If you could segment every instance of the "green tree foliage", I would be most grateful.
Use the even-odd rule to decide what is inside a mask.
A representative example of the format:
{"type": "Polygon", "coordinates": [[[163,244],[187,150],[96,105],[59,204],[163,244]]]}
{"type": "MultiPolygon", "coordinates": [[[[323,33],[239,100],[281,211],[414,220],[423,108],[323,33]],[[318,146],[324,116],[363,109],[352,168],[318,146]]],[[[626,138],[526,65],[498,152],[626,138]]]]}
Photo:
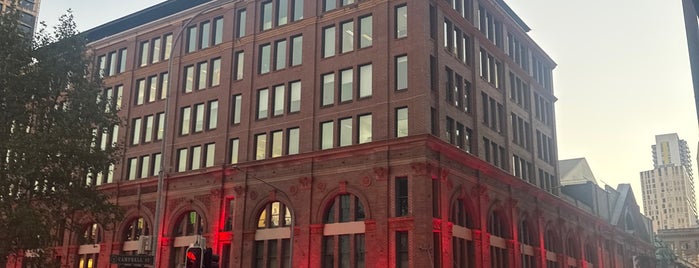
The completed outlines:
{"type": "Polygon", "coordinates": [[[121,217],[121,212],[116,205],[111,204],[108,197],[95,189],[94,182],[99,174],[108,174],[108,166],[114,162],[118,148],[111,145],[101,149],[100,133],[111,130],[114,125],[121,124],[114,108],[106,108],[112,101],[101,97],[102,85],[97,71],[92,71],[91,57],[86,49],[86,42],[77,31],[70,11],[60,19],[52,34],[47,34],[45,30],[40,31],[34,39],[28,38],[19,28],[16,11],[0,15],[0,242],[0,267],[4,267],[9,258],[23,256],[28,250],[40,256],[23,260],[34,262],[36,267],[48,267],[51,257],[51,246],[60,245],[61,233],[69,229],[81,235],[88,223],[98,223],[104,228],[109,228],[113,222],[121,217]]]}

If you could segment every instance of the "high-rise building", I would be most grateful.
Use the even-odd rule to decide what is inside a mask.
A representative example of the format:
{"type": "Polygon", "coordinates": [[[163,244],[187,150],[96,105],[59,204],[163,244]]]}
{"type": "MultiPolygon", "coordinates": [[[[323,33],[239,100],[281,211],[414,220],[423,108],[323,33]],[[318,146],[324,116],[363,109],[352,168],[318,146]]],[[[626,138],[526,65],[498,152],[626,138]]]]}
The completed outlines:
{"type": "Polygon", "coordinates": [[[646,171],[640,173],[645,214],[653,220],[655,230],[697,227],[697,215],[691,156],[686,141],[680,139],[676,133],[655,136],[656,144],[652,146],[654,169],[646,171]]]}
{"type": "Polygon", "coordinates": [[[0,12],[5,12],[8,8],[17,7],[20,11],[20,18],[19,18],[21,29],[22,30],[27,33],[34,33],[37,22],[40,5],[41,0],[0,0],[0,12]]]}
{"type": "Polygon", "coordinates": [[[697,119],[699,120],[699,14],[699,1],[695,0],[682,0],[683,11],[686,34],[690,64],[695,100],[695,107],[697,115],[697,119]]]}
{"type": "MultiPolygon", "coordinates": [[[[107,267],[110,254],[127,255],[144,251],[139,241],[155,236],[157,267],[182,267],[186,247],[204,236],[205,244],[221,256],[221,267],[543,267],[580,267],[632,263],[634,256],[653,254],[650,242],[629,234],[623,224],[607,222],[559,197],[552,71],[556,64],[527,34],[529,27],[502,0],[317,0],[240,1],[170,0],[85,32],[98,70],[104,77],[103,99],[110,109],[118,109],[126,124],[97,131],[97,148],[123,143],[120,161],[105,172],[87,178],[127,211],[124,219],[110,230],[78,217],[86,231],[66,234],[57,252],[66,267],[107,267]]],[[[642,226],[636,217],[627,226],[642,226]]]]}

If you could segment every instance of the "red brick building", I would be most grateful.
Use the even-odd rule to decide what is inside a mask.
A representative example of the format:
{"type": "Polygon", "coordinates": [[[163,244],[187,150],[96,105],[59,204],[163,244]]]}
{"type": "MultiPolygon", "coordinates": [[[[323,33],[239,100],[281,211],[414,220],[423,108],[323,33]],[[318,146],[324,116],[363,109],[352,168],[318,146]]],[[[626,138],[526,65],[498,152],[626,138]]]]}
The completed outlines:
{"type": "Polygon", "coordinates": [[[559,198],[552,70],[556,65],[527,35],[528,27],[502,0],[349,0],[195,1],[171,0],[85,32],[105,83],[104,99],[125,118],[125,125],[96,132],[99,147],[123,144],[123,155],[111,173],[88,177],[127,211],[123,222],[109,229],[85,221],[85,233],[66,233],[56,252],[65,267],[109,267],[110,254],[136,254],[142,236],[155,236],[157,267],[182,267],[185,248],[201,237],[221,258],[222,267],[632,267],[634,255],[652,254],[652,245],[620,226],[559,198]],[[162,217],[157,216],[158,176],[163,165],[162,217]],[[152,234],[159,218],[158,234],[152,234]]]}

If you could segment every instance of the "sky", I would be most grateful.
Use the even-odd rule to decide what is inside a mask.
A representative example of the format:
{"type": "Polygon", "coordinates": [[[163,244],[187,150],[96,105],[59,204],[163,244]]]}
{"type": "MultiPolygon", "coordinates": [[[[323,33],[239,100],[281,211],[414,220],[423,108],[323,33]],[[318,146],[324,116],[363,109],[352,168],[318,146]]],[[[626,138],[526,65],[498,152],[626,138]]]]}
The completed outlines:
{"type": "MultiPolygon", "coordinates": [[[[651,145],[655,143],[655,134],[676,133],[688,142],[697,175],[696,159],[699,137],[682,11],[681,0],[598,0],[576,1],[548,0],[505,0],[532,30],[528,34],[559,64],[554,70],[554,93],[559,100],[555,102],[559,159],[586,158],[598,182],[616,187],[619,183],[631,183],[638,203],[642,207],[639,172],[653,169],[652,162],[651,145]]],[[[120,0],[46,0],[41,3],[39,20],[51,26],[56,24],[60,15],[72,9],[79,30],[86,30],[158,3],[163,0],[124,1],[120,0]]]]}

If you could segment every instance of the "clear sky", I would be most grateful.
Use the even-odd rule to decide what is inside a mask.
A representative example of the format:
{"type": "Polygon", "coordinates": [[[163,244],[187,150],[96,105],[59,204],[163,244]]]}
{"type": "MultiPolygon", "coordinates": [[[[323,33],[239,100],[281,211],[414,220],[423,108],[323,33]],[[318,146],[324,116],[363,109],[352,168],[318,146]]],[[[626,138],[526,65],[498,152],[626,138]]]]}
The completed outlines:
{"type": "MultiPolygon", "coordinates": [[[[559,154],[560,159],[585,157],[598,180],[616,187],[620,183],[631,183],[638,202],[642,206],[639,172],[652,169],[651,147],[655,134],[676,133],[688,142],[697,175],[696,158],[699,131],[694,102],[682,12],[680,0],[669,1],[653,0],[599,0],[577,1],[547,0],[505,0],[532,29],[530,35],[559,65],[554,71],[554,90],[557,97],[556,108],[559,154]]],[[[85,30],[163,1],[160,0],[120,1],[114,0],[46,0],[41,3],[40,20],[54,26],[59,16],[69,8],[73,10],[79,30],[85,30]]]]}

